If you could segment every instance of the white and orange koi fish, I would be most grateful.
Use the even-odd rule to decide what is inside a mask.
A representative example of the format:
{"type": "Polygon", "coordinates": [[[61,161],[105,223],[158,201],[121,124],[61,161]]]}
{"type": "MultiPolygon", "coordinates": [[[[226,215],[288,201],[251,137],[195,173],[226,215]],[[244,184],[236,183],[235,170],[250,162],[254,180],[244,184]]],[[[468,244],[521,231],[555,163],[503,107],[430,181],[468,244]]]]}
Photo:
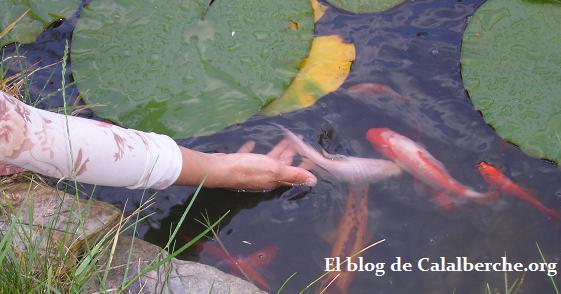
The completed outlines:
{"type": "Polygon", "coordinates": [[[478,192],[460,183],[451,176],[442,163],[435,158],[423,147],[410,139],[387,128],[370,128],[365,136],[375,149],[387,158],[392,160],[403,169],[422,182],[436,191],[441,192],[436,200],[442,205],[447,206],[446,202],[451,200],[446,198],[448,195],[482,202],[486,202],[491,198],[495,196],[496,192],[478,192]]]}
{"type": "Polygon", "coordinates": [[[285,132],[285,137],[296,151],[302,156],[306,158],[315,165],[313,167],[318,167],[326,171],[340,181],[354,185],[368,183],[375,183],[392,176],[398,175],[402,172],[398,165],[388,160],[364,158],[336,155],[332,155],[321,149],[321,153],[317,151],[312,147],[307,144],[300,138],[286,128],[279,126],[285,132]]]}

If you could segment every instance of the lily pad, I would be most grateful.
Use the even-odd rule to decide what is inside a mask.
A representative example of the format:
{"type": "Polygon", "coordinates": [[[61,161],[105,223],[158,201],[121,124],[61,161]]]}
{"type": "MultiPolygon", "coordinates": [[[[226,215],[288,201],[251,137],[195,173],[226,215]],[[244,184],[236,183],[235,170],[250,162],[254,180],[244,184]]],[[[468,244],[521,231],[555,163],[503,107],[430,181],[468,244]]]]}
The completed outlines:
{"type": "Polygon", "coordinates": [[[0,39],[0,47],[13,42],[28,43],[33,42],[40,33],[50,24],[54,21],[60,18],[67,18],[73,15],[81,1],[77,0],[2,0],[0,3],[0,33],[8,26],[28,10],[29,11],[16,25],[9,33],[0,39]]]}
{"type": "Polygon", "coordinates": [[[344,43],[342,39],[336,35],[323,36],[316,37],[313,41],[309,56],[304,61],[301,69],[288,88],[280,98],[276,99],[264,108],[261,112],[262,114],[271,115],[282,113],[295,110],[312,105],[321,97],[339,88],[348,76],[352,62],[355,60],[355,48],[354,44],[344,43]]]}
{"type": "Polygon", "coordinates": [[[461,61],[464,83],[476,108],[482,112],[485,120],[495,128],[499,135],[521,147],[524,151],[533,156],[557,161],[561,160],[561,57],[559,51],[561,40],[558,29],[561,25],[561,6],[550,1],[502,0],[489,0],[478,10],[470,22],[464,36],[461,61]]]}
{"type": "Polygon", "coordinates": [[[377,12],[385,10],[395,6],[398,4],[403,2],[403,0],[328,0],[328,2],[335,6],[351,12],[358,13],[362,13],[377,12]]]}
{"type": "Polygon", "coordinates": [[[105,105],[92,108],[97,115],[128,127],[167,134],[177,138],[182,138],[214,132],[232,124],[245,120],[281,94],[298,71],[298,65],[308,53],[313,35],[313,16],[310,2],[299,0],[268,1],[258,0],[216,0],[208,7],[209,1],[185,0],[157,1],[153,0],[96,0],[84,9],[74,34],[72,53],[72,67],[78,87],[88,103],[105,105]]]}

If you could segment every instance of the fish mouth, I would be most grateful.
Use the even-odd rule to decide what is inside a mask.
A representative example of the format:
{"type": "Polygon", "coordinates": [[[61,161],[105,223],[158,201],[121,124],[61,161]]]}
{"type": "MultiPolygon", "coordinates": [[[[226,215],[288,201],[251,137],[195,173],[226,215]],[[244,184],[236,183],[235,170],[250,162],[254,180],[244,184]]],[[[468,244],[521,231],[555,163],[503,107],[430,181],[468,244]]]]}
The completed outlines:
{"type": "Polygon", "coordinates": [[[489,163],[485,162],[487,161],[483,161],[479,163],[478,162],[477,166],[476,166],[479,171],[484,171],[489,167],[489,163]]]}
{"type": "Polygon", "coordinates": [[[366,139],[371,142],[374,143],[380,143],[380,139],[381,141],[383,138],[384,133],[388,131],[390,129],[384,128],[372,128],[368,130],[366,134],[366,139]]]}

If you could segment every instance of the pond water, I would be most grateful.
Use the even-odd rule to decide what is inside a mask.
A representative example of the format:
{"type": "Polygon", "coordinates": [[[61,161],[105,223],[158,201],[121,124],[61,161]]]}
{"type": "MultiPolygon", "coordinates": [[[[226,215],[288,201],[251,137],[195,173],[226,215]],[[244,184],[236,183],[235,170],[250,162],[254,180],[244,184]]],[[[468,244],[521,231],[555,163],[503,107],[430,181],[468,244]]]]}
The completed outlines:
{"type": "MultiPolygon", "coordinates": [[[[318,149],[322,147],[330,153],[372,158],[382,158],[364,138],[368,128],[386,127],[420,142],[462,183],[480,191],[486,191],[488,186],[476,169],[477,163],[485,160],[501,167],[506,174],[520,185],[529,189],[548,207],[561,207],[561,171],[556,164],[526,156],[515,146],[501,139],[473,107],[463,87],[459,63],[462,35],[469,18],[484,0],[431,0],[407,2],[385,12],[360,15],[330,9],[315,27],[318,35],[337,34],[356,44],[357,56],[349,76],[341,88],[321,99],[311,107],[280,116],[270,117],[255,116],[247,121],[210,136],[179,140],[181,145],[207,152],[233,152],[247,140],[256,140],[258,153],[265,153],[281,139],[282,133],[275,124],[280,124],[304,136],[304,140],[318,149]],[[352,95],[345,89],[363,82],[375,82],[389,86],[409,99],[401,100],[379,94],[352,95]]],[[[560,262],[561,222],[549,220],[530,204],[513,197],[505,196],[487,205],[465,203],[447,212],[434,203],[431,191],[406,174],[369,186],[367,227],[370,243],[386,240],[363,254],[365,261],[392,263],[397,256],[415,264],[422,257],[455,259],[464,256],[475,262],[499,261],[505,254],[511,262],[531,263],[541,261],[536,242],[549,262],[560,262]]],[[[335,232],[343,212],[349,187],[328,176],[320,175],[318,185],[312,188],[285,188],[266,193],[240,193],[217,189],[203,189],[190,212],[187,222],[180,230],[177,246],[182,245],[205,228],[196,221],[207,215],[213,220],[230,211],[220,226],[219,238],[233,255],[246,256],[273,244],[279,249],[269,264],[258,269],[274,291],[289,277],[297,272],[284,288],[285,293],[294,293],[321,275],[333,241],[327,239],[335,232]]],[[[355,273],[348,293],[484,293],[487,286],[504,294],[504,272],[391,272],[387,263],[385,275],[381,276],[366,272],[355,273]]],[[[178,221],[194,192],[194,187],[173,187],[156,193],[156,205],[149,211],[155,213],[138,229],[141,238],[163,246],[171,229],[178,221]]],[[[66,39],[70,37],[76,20],[72,19],[54,24],[32,44],[23,46],[18,50],[29,58],[26,63],[44,65],[60,60],[66,39]]],[[[154,191],[133,191],[117,188],[95,187],[94,198],[106,201],[131,210],[154,191]]],[[[553,293],[551,282],[545,272],[511,273],[507,274],[509,283],[524,277],[521,286],[524,293],[553,293]]],[[[57,89],[61,81],[49,73],[60,72],[60,65],[37,73],[31,88],[32,93],[49,93],[57,89]]],[[[184,253],[180,258],[193,260],[231,270],[226,262],[198,247],[184,253]]],[[[40,106],[50,108],[60,106],[61,98],[55,95],[41,101],[40,106]]],[[[77,89],[70,86],[66,93],[74,100],[77,96],[77,89]]],[[[86,194],[94,189],[84,185],[86,194]]]]}

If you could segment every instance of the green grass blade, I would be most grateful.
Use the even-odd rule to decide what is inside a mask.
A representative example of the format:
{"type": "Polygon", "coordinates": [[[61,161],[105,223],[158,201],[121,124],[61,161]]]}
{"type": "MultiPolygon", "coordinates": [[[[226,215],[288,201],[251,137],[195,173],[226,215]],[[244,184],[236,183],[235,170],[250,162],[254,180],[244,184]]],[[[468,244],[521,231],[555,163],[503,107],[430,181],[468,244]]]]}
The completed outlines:
{"type": "MultiPolygon", "coordinates": [[[[545,258],[538,243],[536,241],[536,245],[542,260],[544,263],[548,261],[545,260],[545,258]]],[[[549,277],[554,288],[556,294],[559,294],[559,291],[555,282],[553,278],[554,277],[549,276],[549,277]]]]}

